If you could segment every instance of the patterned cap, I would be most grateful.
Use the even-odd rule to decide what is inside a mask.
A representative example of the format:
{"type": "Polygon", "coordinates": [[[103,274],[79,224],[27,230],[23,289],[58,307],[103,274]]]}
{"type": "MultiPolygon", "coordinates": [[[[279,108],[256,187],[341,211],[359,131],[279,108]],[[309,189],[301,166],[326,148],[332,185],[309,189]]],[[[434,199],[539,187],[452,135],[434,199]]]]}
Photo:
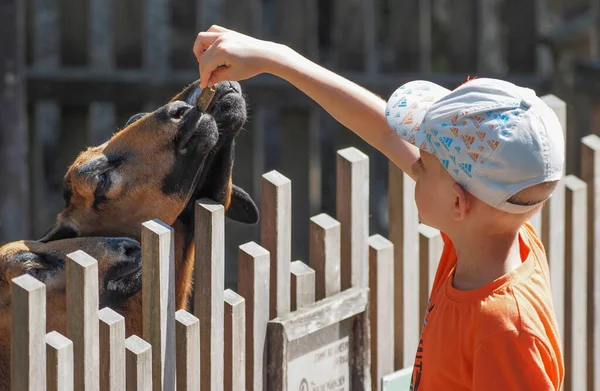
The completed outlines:
{"type": "Polygon", "coordinates": [[[386,117],[389,125],[398,135],[419,148],[435,155],[453,178],[473,195],[495,208],[511,213],[525,213],[537,205],[524,206],[506,202],[510,197],[527,187],[544,182],[558,180],[563,176],[564,158],[564,137],[562,127],[554,111],[531,90],[498,79],[480,78],[471,80],[452,91],[427,81],[413,81],[405,84],[396,90],[387,102],[386,117]]]}

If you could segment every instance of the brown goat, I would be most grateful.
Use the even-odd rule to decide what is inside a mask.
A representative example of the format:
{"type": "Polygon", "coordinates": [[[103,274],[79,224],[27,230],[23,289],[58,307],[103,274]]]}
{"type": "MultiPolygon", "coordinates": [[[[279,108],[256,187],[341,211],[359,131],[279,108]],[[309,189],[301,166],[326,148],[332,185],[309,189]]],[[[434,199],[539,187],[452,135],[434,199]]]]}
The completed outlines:
{"type": "Polygon", "coordinates": [[[141,223],[156,218],[175,228],[176,309],[187,309],[191,291],[194,262],[194,202],[204,197],[225,205],[227,217],[240,223],[255,224],[258,220],[258,209],[250,196],[242,189],[232,184],[235,138],[246,120],[246,103],[239,84],[234,82],[222,82],[216,85],[216,94],[204,114],[195,105],[201,90],[197,80],[154,112],[137,114],[130,119],[124,128],[103,145],[91,148],[80,154],[68,170],[64,179],[64,207],[57,217],[57,222],[39,241],[46,242],[60,239],[85,236],[125,236],[140,239],[141,223]]]}
{"type": "Polygon", "coordinates": [[[109,307],[125,317],[126,331],[127,336],[134,334],[142,336],[141,310],[142,306],[141,250],[138,241],[126,238],[83,237],[43,243],[35,241],[21,241],[9,243],[0,248],[0,390],[10,390],[11,331],[12,327],[11,304],[11,279],[27,273],[46,285],[46,332],[56,331],[66,336],[67,320],[66,295],[66,267],[67,255],[81,249],[98,261],[99,308],[109,307]]]}

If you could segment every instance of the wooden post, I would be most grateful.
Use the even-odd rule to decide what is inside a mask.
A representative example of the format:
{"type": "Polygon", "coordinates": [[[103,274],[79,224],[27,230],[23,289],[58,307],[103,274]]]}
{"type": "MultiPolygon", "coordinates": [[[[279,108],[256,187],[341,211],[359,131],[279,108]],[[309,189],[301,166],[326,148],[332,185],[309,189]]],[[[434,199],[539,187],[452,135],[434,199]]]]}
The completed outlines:
{"type": "Polygon", "coordinates": [[[46,356],[47,378],[47,391],[74,391],[73,380],[73,368],[74,364],[73,359],[73,345],[71,341],[56,331],[52,331],[46,335],[46,356]]]}
{"type": "MultiPolygon", "coordinates": [[[[54,223],[57,211],[62,207],[62,198],[58,191],[48,191],[52,182],[60,179],[61,174],[54,157],[60,155],[61,112],[59,103],[55,100],[36,100],[34,104],[33,120],[30,126],[30,163],[31,231],[35,238],[42,236],[46,227],[54,223]],[[48,165],[49,160],[54,164],[48,165]]],[[[40,70],[49,71],[56,70],[60,65],[60,22],[58,0],[34,0],[31,4],[33,11],[32,56],[32,68],[40,70]]]]}
{"type": "Polygon", "coordinates": [[[152,346],[134,334],[125,340],[126,358],[126,369],[127,373],[126,388],[127,391],[151,391],[153,382],[152,375],[152,346]]]}
{"type": "Polygon", "coordinates": [[[25,68],[25,19],[25,2],[18,0],[10,0],[1,2],[0,9],[0,58],[4,59],[0,63],[0,129],[4,129],[0,133],[0,164],[2,171],[0,178],[0,189],[11,189],[0,192],[0,243],[18,240],[26,237],[30,234],[29,185],[28,142],[28,125],[26,109],[25,68]]]}
{"type": "Polygon", "coordinates": [[[501,30],[503,26],[501,18],[502,14],[501,10],[502,3],[506,0],[488,0],[478,4],[477,11],[477,20],[482,23],[477,23],[477,45],[479,50],[477,50],[477,71],[482,73],[493,74],[505,74],[509,68],[506,59],[507,55],[503,50],[503,35],[501,30]]]}
{"type": "Polygon", "coordinates": [[[310,259],[310,265],[315,271],[316,282],[315,295],[316,299],[320,300],[340,292],[340,246],[341,224],[336,220],[324,213],[315,216],[310,219],[310,239],[309,243],[310,259]]]}
{"type": "Polygon", "coordinates": [[[152,363],[153,387],[154,391],[175,391],[175,277],[173,229],[158,220],[143,222],[141,235],[142,255],[143,322],[143,337],[152,347],[152,363]]]}
{"type": "Polygon", "coordinates": [[[46,354],[45,336],[46,332],[46,289],[45,285],[30,275],[26,274],[12,279],[11,290],[12,301],[11,305],[12,319],[11,364],[11,391],[34,391],[46,389],[46,365],[44,361],[46,354]]]}
{"type": "Polygon", "coordinates": [[[246,332],[245,301],[243,297],[228,288],[224,293],[225,307],[225,385],[224,391],[242,391],[246,390],[245,381],[246,358],[245,343],[246,332]]]}
{"type": "Polygon", "coordinates": [[[389,236],[394,246],[394,338],[394,369],[397,370],[414,365],[414,357],[419,341],[421,322],[419,322],[420,308],[419,296],[414,293],[419,291],[419,227],[418,213],[414,197],[415,182],[390,160],[389,167],[388,201],[389,221],[389,236]]]}
{"type": "Polygon", "coordinates": [[[290,264],[291,276],[291,311],[295,311],[298,309],[315,302],[315,270],[311,268],[301,261],[295,261],[290,264]]]}
{"type": "MultiPolygon", "coordinates": [[[[89,65],[90,69],[109,71],[113,69],[115,64],[114,42],[114,7],[102,0],[90,0],[89,5],[90,23],[89,34],[89,65]]],[[[116,129],[116,109],[114,104],[107,102],[92,102],[89,107],[89,122],[88,143],[93,146],[100,145],[109,139],[116,129]]]]}
{"type": "Polygon", "coordinates": [[[587,301],[588,305],[587,310],[588,317],[587,321],[588,369],[588,387],[593,390],[600,389],[600,138],[596,135],[590,135],[582,138],[581,165],[581,177],[587,184],[587,247],[588,265],[587,282],[588,286],[587,301]]]}
{"type": "Polygon", "coordinates": [[[287,314],[290,310],[290,272],[291,250],[292,206],[292,188],[290,180],[275,170],[263,175],[261,198],[261,245],[271,254],[270,309],[270,319],[287,314]]]}
{"type": "Polygon", "coordinates": [[[125,318],[107,306],[99,311],[100,359],[100,391],[116,391],[125,389],[125,350],[124,346],[125,338],[125,318]]]}
{"type": "Polygon", "coordinates": [[[224,238],[224,207],[208,199],[202,199],[196,203],[195,248],[195,281],[203,282],[197,285],[195,291],[195,314],[200,320],[201,365],[200,369],[201,383],[202,390],[221,391],[223,387],[224,369],[224,349],[223,345],[224,337],[224,302],[223,298],[224,286],[224,238]]]}
{"type": "Polygon", "coordinates": [[[200,358],[200,323],[199,319],[190,313],[184,310],[178,310],[175,315],[176,321],[176,353],[177,391],[200,391],[200,378],[198,369],[201,367],[200,358]]]}
{"type": "MultiPolygon", "coordinates": [[[[546,250],[549,264],[552,290],[552,297],[556,315],[559,331],[562,337],[561,342],[561,346],[564,350],[565,322],[565,277],[564,279],[565,267],[564,259],[565,253],[565,191],[564,180],[561,180],[554,191],[552,196],[542,211],[542,241],[546,250]]],[[[564,131],[566,131],[566,103],[553,95],[547,95],[541,98],[547,104],[554,110],[559,119],[564,131]]]]}
{"type": "Polygon", "coordinates": [[[369,157],[355,148],[351,147],[338,151],[337,160],[336,193],[336,207],[337,219],[341,225],[341,289],[345,290],[352,286],[368,287],[368,247],[367,243],[369,234],[369,157]]]}
{"type": "Polygon", "coordinates": [[[565,177],[566,197],[566,214],[565,278],[566,280],[565,289],[567,293],[565,317],[569,322],[565,325],[565,379],[566,389],[577,390],[587,390],[587,283],[587,218],[587,184],[573,175],[565,177]]]}
{"type": "Polygon", "coordinates": [[[266,356],[265,348],[266,344],[266,330],[269,319],[269,293],[270,269],[269,252],[254,242],[250,242],[239,246],[238,271],[238,290],[240,295],[245,298],[246,304],[246,387],[253,390],[263,390],[266,384],[265,374],[266,356]]]}
{"type": "Polygon", "coordinates": [[[66,291],[67,301],[67,337],[73,341],[74,351],[74,389],[84,391],[95,391],[99,389],[99,326],[98,309],[99,305],[98,296],[99,289],[98,284],[98,265],[96,260],[81,250],[67,255],[66,276],[67,286],[66,291]]]}
{"type": "Polygon", "coordinates": [[[431,290],[435,276],[438,263],[443,250],[443,241],[438,230],[423,224],[419,224],[419,256],[420,276],[419,289],[420,310],[418,320],[422,325],[428,304],[431,290]]]}
{"type": "Polygon", "coordinates": [[[394,282],[394,250],[391,242],[380,235],[374,235],[369,238],[369,285],[371,297],[369,306],[372,331],[371,344],[372,359],[371,364],[371,377],[377,391],[381,391],[381,378],[394,371],[394,346],[390,342],[394,340],[394,325],[392,321],[394,308],[393,286],[394,282]]]}

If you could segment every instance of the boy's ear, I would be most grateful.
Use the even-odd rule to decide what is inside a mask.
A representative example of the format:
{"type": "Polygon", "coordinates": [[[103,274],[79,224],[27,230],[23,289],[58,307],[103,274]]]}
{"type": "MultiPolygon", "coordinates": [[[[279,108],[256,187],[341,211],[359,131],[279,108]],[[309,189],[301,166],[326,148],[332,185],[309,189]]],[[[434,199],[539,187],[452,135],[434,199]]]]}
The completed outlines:
{"type": "Polygon", "coordinates": [[[259,212],[257,206],[249,194],[237,185],[233,184],[232,187],[231,199],[229,207],[226,212],[226,217],[234,221],[246,224],[256,224],[259,220],[259,212]]]}
{"type": "Polygon", "coordinates": [[[453,208],[453,212],[456,220],[463,220],[466,216],[471,206],[465,190],[460,184],[454,183],[452,188],[454,195],[454,200],[455,200],[453,208]]]}

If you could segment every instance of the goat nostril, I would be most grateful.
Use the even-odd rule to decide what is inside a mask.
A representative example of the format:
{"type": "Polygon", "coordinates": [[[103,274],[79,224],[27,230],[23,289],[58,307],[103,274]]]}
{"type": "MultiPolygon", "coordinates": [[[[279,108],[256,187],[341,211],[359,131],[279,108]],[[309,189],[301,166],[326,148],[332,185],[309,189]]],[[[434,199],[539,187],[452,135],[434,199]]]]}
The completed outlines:
{"type": "Polygon", "coordinates": [[[123,250],[125,256],[130,257],[134,256],[140,252],[140,250],[139,246],[132,242],[124,242],[122,246],[123,250]]]}

